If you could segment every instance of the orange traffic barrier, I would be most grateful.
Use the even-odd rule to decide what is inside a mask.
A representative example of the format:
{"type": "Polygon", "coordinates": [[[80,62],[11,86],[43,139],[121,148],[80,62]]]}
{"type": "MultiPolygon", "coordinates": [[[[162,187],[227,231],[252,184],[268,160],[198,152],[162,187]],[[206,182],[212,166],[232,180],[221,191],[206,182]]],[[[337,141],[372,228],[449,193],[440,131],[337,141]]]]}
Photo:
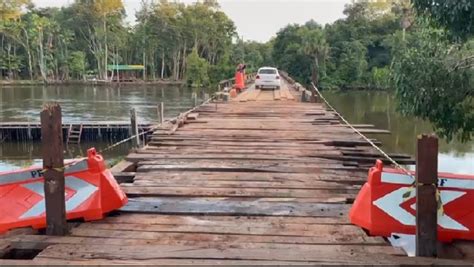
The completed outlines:
{"type": "MultiPolygon", "coordinates": [[[[400,170],[389,168],[383,168],[383,163],[378,159],[376,165],[369,170],[368,180],[361,189],[350,211],[349,215],[351,222],[367,230],[371,235],[388,237],[394,234],[415,234],[416,230],[415,224],[416,206],[416,189],[414,185],[414,172],[411,177],[400,170]]],[[[445,173],[438,173],[438,187],[442,208],[438,213],[438,240],[445,242],[450,242],[455,239],[474,240],[474,192],[474,176],[445,173]]]]}
{"type": "MultiPolygon", "coordinates": [[[[65,164],[66,218],[71,219],[83,218],[85,221],[102,219],[105,213],[121,208],[127,203],[127,198],[111,173],[106,167],[103,157],[92,148],[88,150],[88,158],[71,161],[65,164]]],[[[37,229],[46,227],[46,221],[44,191],[44,179],[42,175],[42,168],[34,167],[28,169],[0,174],[0,234],[11,229],[30,226],[37,229]]]]}

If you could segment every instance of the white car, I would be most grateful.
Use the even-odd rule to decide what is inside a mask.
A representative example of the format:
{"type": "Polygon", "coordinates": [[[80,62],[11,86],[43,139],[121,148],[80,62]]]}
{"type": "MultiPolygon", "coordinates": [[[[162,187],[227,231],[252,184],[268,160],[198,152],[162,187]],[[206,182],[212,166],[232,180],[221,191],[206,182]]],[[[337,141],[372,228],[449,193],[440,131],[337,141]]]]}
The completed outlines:
{"type": "Polygon", "coordinates": [[[281,86],[281,81],[280,76],[277,69],[272,67],[263,67],[258,70],[255,81],[255,88],[257,89],[270,88],[279,90],[281,86]]]}

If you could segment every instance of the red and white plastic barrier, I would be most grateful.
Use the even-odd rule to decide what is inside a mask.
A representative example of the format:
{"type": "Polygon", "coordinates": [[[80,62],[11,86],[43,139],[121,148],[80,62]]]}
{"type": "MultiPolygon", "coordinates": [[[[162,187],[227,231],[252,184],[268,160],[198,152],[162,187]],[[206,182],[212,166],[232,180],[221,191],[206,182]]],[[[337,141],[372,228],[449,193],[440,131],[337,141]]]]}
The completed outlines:
{"type": "MultiPolygon", "coordinates": [[[[369,231],[370,235],[388,237],[393,233],[415,234],[416,191],[413,178],[399,170],[384,167],[382,161],[377,161],[376,166],[369,169],[368,180],[361,189],[350,211],[350,218],[351,222],[369,231]]],[[[455,239],[474,240],[474,176],[445,173],[439,173],[438,186],[440,197],[443,208],[438,214],[438,239],[445,242],[449,242],[455,239]]]]}
{"type": "MultiPolygon", "coordinates": [[[[88,157],[70,162],[65,166],[66,219],[84,218],[86,221],[102,219],[105,213],[118,209],[127,203],[127,198],[111,173],[106,167],[104,160],[93,148],[88,150],[88,157]]],[[[46,224],[44,189],[44,181],[41,168],[34,167],[28,169],[0,174],[0,233],[16,228],[30,226],[34,228],[44,228],[46,224]]]]}

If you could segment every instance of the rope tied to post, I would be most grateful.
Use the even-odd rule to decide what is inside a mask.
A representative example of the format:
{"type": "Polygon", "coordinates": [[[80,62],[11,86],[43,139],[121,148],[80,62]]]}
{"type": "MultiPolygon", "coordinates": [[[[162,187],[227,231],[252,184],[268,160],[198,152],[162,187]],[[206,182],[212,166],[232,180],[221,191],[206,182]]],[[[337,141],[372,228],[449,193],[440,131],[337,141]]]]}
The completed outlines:
{"type": "Polygon", "coordinates": [[[50,167],[44,168],[41,170],[40,171],[41,174],[43,174],[47,171],[50,170],[54,170],[58,172],[64,172],[66,168],[66,166],[62,167],[55,167],[57,168],[50,167]]]}
{"type": "Polygon", "coordinates": [[[392,158],[384,151],[380,148],[372,141],[363,134],[348,122],[327,100],[320,92],[314,84],[315,83],[311,83],[311,84],[315,91],[319,96],[332,111],[348,126],[355,132],[359,135],[375,149],[380,153],[387,159],[397,168],[401,170],[406,174],[413,178],[415,181],[415,177],[411,174],[412,173],[402,166],[392,158]]]}
{"type": "MultiPolygon", "coordinates": [[[[389,161],[397,168],[413,179],[413,181],[408,192],[407,192],[401,197],[408,198],[411,194],[411,193],[417,186],[416,179],[410,171],[405,168],[388,155],[388,154],[379,147],[371,140],[368,138],[357,129],[338,112],[329,102],[322,94],[312,82],[311,84],[314,90],[330,109],[348,126],[356,133],[360,136],[389,161]]],[[[438,205],[438,214],[441,215],[444,213],[442,201],[440,195],[440,191],[436,186],[436,197],[438,205]]]]}

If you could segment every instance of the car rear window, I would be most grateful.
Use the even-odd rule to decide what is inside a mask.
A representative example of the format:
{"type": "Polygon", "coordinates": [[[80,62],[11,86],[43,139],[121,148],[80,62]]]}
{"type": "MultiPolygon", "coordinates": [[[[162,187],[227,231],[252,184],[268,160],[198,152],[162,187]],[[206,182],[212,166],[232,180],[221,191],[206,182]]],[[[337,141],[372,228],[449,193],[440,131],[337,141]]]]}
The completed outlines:
{"type": "Polygon", "coordinates": [[[260,71],[259,69],[259,74],[276,74],[276,70],[274,69],[261,69],[260,71]]]}

